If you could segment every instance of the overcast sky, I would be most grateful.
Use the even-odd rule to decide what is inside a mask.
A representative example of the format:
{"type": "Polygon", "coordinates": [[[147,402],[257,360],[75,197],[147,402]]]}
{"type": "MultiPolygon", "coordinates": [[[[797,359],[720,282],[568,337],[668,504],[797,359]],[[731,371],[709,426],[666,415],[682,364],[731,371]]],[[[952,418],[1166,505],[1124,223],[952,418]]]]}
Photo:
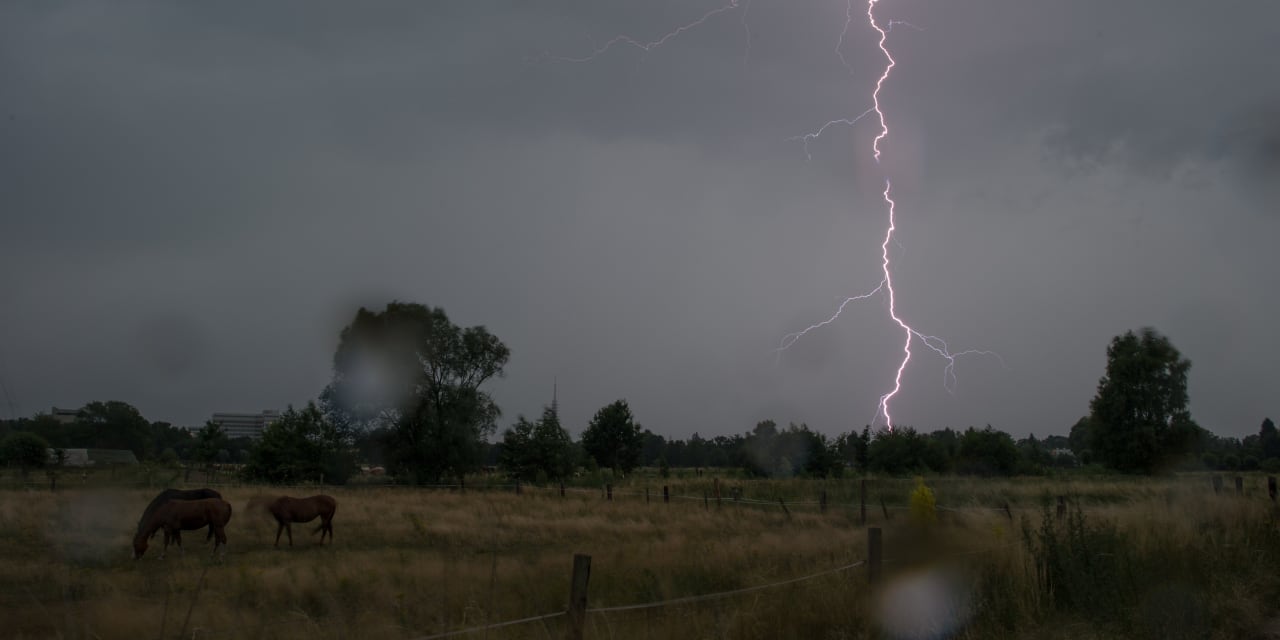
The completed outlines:
{"type": "Polygon", "coordinates": [[[943,388],[944,361],[918,344],[892,408],[895,423],[926,429],[990,424],[1017,436],[1063,434],[1089,407],[1113,335],[1150,325],[1165,333],[1190,361],[1192,417],[1220,435],[1254,434],[1265,415],[1280,418],[1279,261],[1280,226],[1280,2],[1252,1],[881,0],[876,17],[897,21],[886,40],[898,63],[881,96],[890,131],[879,165],[870,156],[877,122],[832,127],[807,146],[789,138],[865,111],[885,61],[860,3],[838,52],[847,6],[840,0],[746,0],[646,52],[623,44],[578,63],[619,33],[650,42],[722,5],[722,0],[587,0],[352,3],[304,1],[263,3],[7,2],[0,5],[0,379],[4,417],[113,398],[133,403],[150,419],[200,425],[213,411],[250,411],[304,404],[326,385],[338,333],[359,308],[398,299],[443,307],[457,324],[488,326],[513,352],[505,377],[491,385],[509,424],[518,414],[537,415],[557,382],[563,419],[575,436],[603,404],[625,397],[642,425],[666,436],[740,434],[761,419],[802,422],[831,435],[870,423],[897,367],[903,341],[882,296],[850,305],[838,319],[776,355],[782,336],[828,318],[843,299],[875,289],[888,214],[879,192],[891,178],[898,207],[893,260],[898,313],[920,331],[946,338],[954,350],[989,349],[1003,356],[960,358],[954,395],[943,388]]]}

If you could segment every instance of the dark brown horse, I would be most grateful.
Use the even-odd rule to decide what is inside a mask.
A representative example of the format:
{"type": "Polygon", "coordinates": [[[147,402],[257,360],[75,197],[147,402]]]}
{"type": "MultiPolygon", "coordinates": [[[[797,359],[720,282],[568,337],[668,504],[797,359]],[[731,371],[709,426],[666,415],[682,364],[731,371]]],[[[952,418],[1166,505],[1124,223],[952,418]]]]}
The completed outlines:
{"type": "MultiPolygon", "coordinates": [[[[133,542],[135,560],[141,558],[147,549],[149,540],[158,530],[163,529],[165,533],[165,552],[171,541],[175,541],[181,550],[181,530],[196,530],[209,526],[216,539],[214,553],[226,545],[225,527],[231,518],[232,508],[229,503],[219,498],[210,498],[199,500],[173,500],[163,503],[153,511],[139,528],[133,542]]],[[[159,557],[164,558],[164,550],[159,557]]]]}
{"type": "MultiPolygon", "coordinates": [[[[146,508],[137,526],[140,532],[144,524],[156,509],[166,502],[173,500],[198,500],[212,498],[222,499],[221,493],[207,488],[188,490],[182,490],[169,488],[163,491],[154,498],[146,508]]],[[[211,526],[205,540],[207,541],[215,535],[211,526]]],[[[155,530],[150,536],[154,538],[155,530]]]]}
{"type": "Polygon", "coordinates": [[[324,537],[327,532],[331,544],[333,540],[332,519],[336,510],[336,499],[326,495],[318,495],[305,498],[279,497],[267,507],[279,525],[275,544],[278,548],[281,532],[288,532],[289,545],[293,547],[291,528],[291,523],[307,523],[318,517],[322,520],[314,532],[321,532],[320,544],[324,544],[324,537]]]}

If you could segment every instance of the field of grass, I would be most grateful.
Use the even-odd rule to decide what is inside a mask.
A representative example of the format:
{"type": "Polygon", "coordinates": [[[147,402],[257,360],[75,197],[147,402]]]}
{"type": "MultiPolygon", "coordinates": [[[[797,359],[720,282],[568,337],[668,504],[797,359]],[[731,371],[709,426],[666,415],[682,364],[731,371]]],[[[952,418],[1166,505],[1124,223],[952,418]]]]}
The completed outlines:
{"type": "MultiPolygon", "coordinates": [[[[0,489],[0,636],[18,638],[413,638],[565,610],[574,552],[592,555],[588,607],[601,608],[679,599],[790,580],[865,560],[868,534],[859,523],[857,480],[721,481],[719,507],[711,474],[670,480],[639,477],[614,485],[614,501],[603,500],[601,489],[535,487],[482,489],[479,479],[465,491],[397,487],[282,490],[247,486],[218,487],[234,507],[226,558],[213,559],[201,532],[187,532],[185,555],[173,550],[159,561],[160,537],[140,562],[130,560],[130,542],[138,515],[159,489],[112,487],[66,479],[53,494],[46,489],[0,489]],[[297,495],[325,492],[338,499],[334,544],[319,547],[308,525],[294,526],[295,548],[273,548],[275,524],[245,507],[254,496],[284,492],[297,495]],[[662,504],[663,482],[677,498],[662,504]],[[825,490],[827,512],[817,503],[825,490]]],[[[1280,610],[1280,528],[1262,476],[1246,476],[1246,495],[1236,497],[1232,484],[1216,496],[1206,475],[1158,479],[1081,477],[1008,479],[928,478],[937,502],[936,523],[907,507],[914,479],[871,479],[868,483],[868,523],[884,530],[884,579],[869,586],[865,566],[718,599],[618,612],[588,613],[587,638],[1254,638],[1280,610]],[[1068,515],[1059,520],[1054,507],[1058,494],[1068,497],[1068,515]]],[[[559,617],[459,636],[467,638],[562,638],[568,619],[559,617]]]]}

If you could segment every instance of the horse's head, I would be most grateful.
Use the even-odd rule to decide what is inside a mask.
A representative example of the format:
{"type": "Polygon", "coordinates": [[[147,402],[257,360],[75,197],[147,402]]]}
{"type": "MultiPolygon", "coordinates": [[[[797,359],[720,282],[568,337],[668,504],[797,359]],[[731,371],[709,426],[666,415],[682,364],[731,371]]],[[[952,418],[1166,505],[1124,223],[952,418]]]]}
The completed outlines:
{"type": "Polygon", "coordinates": [[[135,537],[133,541],[133,560],[139,560],[148,548],[148,536],[140,532],[135,537]]]}

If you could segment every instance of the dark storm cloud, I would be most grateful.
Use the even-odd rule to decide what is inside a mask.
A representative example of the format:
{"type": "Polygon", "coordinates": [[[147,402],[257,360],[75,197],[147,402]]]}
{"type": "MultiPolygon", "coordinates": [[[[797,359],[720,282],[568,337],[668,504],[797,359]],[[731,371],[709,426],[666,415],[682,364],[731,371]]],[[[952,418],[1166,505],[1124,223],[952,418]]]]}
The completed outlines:
{"type": "Polygon", "coordinates": [[[885,19],[908,20],[889,39],[899,63],[883,95],[893,132],[880,167],[868,157],[873,123],[833,128],[808,147],[786,139],[864,111],[883,61],[859,4],[839,58],[845,3],[753,1],[744,26],[740,10],[726,12],[648,52],[617,46],[587,63],[564,63],[621,33],[651,40],[719,5],[708,2],[441,2],[355,7],[345,3],[199,4],[10,3],[0,8],[0,160],[1,376],[24,413],[96,399],[131,400],[151,418],[198,425],[214,410],[250,410],[304,403],[324,386],[337,333],[359,305],[378,307],[395,298],[443,306],[459,324],[486,324],[513,348],[512,365],[495,389],[508,416],[536,413],[556,380],[569,425],[576,432],[599,405],[627,396],[643,424],[667,435],[743,432],[756,420],[803,421],[831,434],[869,421],[902,347],[880,298],[861,303],[778,358],[773,349],[782,335],[826,318],[844,297],[869,291],[879,282],[883,176],[892,175],[900,207],[895,252],[900,312],[958,348],[992,348],[1005,357],[959,360],[956,396],[942,389],[942,360],[918,348],[895,414],[924,428],[990,423],[1014,433],[1063,433],[1087,407],[1111,335],[1150,323],[1165,331],[1192,360],[1192,409],[1205,425],[1227,434],[1250,431],[1273,406],[1275,346],[1241,337],[1265,333],[1278,305],[1264,294],[1271,286],[1278,158],[1275,7],[1242,1],[1213,4],[887,1],[879,3],[885,19]]]}

